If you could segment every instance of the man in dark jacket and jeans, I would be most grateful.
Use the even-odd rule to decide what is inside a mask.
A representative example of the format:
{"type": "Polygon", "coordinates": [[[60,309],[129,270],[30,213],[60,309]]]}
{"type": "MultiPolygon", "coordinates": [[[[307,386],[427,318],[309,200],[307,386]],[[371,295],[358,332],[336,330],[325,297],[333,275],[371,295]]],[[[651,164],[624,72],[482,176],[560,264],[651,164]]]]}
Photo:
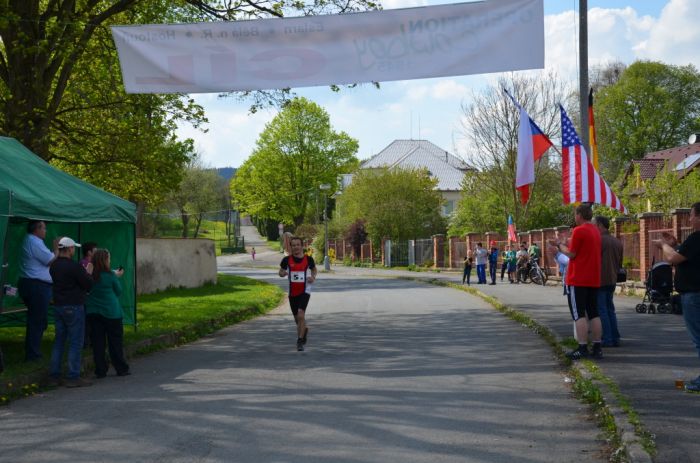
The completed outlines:
{"type": "Polygon", "coordinates": [[[617,281],[618,270],[622,267],[623,251],[623,245],[621,241],[609,233],[609,218],[602,216],[596,216],[594,222],[600,231],[602,252],[601,267],[601,285],[597,294],[598,308],[602,326],[602,347],[616,347],[620,345],[620,336],[613,299],[617,281]]]}
{"type": "Polygon", "coordinates": [[[50,385],[61,385],[62,359],[66,341],[68,341],[68,350],[67,361],[68,371],[66,383],[66,387],[75,387],[90,386],[92,383],[81,378],[81,353],[83,346],[85,330],[85,312],[84,305],[87,293],[93,285],[93,281],[91,277],[92,269],[92,264],[88,263],[86,268],[74,260],[75,248],[81,246],[68,237],[64,237],[59,240],[58,247],[58,258],[51,264],[50,271],[53,282],[54,315],[55,323],[55,339],[52,352],[50,366],[50,385]]]}

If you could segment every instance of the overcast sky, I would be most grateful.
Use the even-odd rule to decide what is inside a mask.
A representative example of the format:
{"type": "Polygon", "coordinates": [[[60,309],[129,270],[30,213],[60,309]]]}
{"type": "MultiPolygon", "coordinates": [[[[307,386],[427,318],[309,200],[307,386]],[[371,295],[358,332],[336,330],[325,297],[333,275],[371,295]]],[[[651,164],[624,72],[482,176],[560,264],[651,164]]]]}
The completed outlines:
{"type": "MultiPolygon", "coordinates": [[[[460,121],[462,103],[468,100],[472,91],[477,91],[497,79],[498,73],[479,76],[441,78],[382,83],[380,91],[369,84],[335,93],[326,87],[298,89],[294,92],[315,102],[327,110],[335,130],[342,131],[359,140],[358,158],[367,159],[396,139],[420,138],[429,140],[444,149],[464,157],[464,137],[460,121]]],[[[657,60],[672,64],[700,66],[700,0],[589,0],[589,66],[614,61],[629,63],[637,59],[657,60]]],[[[249,114],[249,105],[234,98],[219,98],[217,94],[192,95],[198,103],[204,106],[209,121],[207,134],[186,125],[181,126],[177,134],[182,138],[193,138],[197,149],[207,164],[214,167],[240,166],[251,153],[259,134],[276,114],[276,110],[263,110],[255,114],[249,114]]],[[[545,0],[545,45],[546,67],[572,80],[576,78],[578,61],[577,54],[578,0],[545,0]]],[[[458,1],[444,0],[383,0],[384,9],[453,3],[458,1]]]]}

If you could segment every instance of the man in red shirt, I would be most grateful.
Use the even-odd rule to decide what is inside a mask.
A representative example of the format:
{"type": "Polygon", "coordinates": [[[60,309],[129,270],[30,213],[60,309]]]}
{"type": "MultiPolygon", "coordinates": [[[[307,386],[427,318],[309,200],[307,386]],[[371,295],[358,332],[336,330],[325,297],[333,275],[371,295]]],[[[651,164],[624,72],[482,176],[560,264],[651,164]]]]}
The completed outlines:
{"type": "Polygon", "coordinates": [[[308,332],[308,328],[306,324],[305,315],[306,310],[310,297],[310,289],[309,285],[315,281],[317,274],[317,269],[313,258],[304,254],[302,240],[297,237],[290,238],[291,256],[285,256],[280,263],[280,268],[278,273],[280,277],[288,277],[289,281],[289,298],[290,306],[297,328],[297,351],[303,351],[306,343],[308,332]]]}
{"type": "Polygon", "coordinates": [[[568,302],[572,317],[575,323],[576,335],[579,345],[577,349],[566,354],[569,359],[576,360],[591,356],[598,359],[603,357],[601,343],[602,327],[601,322],[597,309],[597,293],[600,286],[601,276],[601,235],[597,227],[591,223],[592,217],[592,210],[589,204],[581,204],[576,208],[575,215],[576,226],[573,231],[568,246],[559,241],[554,243],[561,252],[570,258],[565,281],[568,302]],[[589,327],[593,344],[592,354],[588,349],[589,327]]]}

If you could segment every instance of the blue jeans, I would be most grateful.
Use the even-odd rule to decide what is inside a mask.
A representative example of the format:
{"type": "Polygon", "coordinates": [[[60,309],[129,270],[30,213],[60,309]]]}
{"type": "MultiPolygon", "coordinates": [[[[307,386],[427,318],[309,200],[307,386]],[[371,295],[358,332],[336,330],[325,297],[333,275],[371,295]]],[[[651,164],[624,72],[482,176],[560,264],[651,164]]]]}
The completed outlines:
{"type": "Polygon", "coordinates": [[[463,278],[462,282],[464,285],[465,279],[469,285],[470,283],[470,279],[472,267],[471,266],[465,266],[463,272],[463,278]]]}
{"type": "Polygon", "coordinates": [[[492,282],[493,283],[497,282],[496,281],[497,271],[497,263],[489,263],[489,271],[492,282]]]}
{"type": "Polygon", "coordinates": [[[51,356],[50,371],[50,375],[55,378],[61,377],[61,366],[63,354],[65,348],[66,340],[68,341],[68,351],[67,360],[68,372],[67,377],[70,379],[76,379],[80,377],[81,365],[81,355],[84,341],[85,319],[85,312],[83,306],[54,306],[55,332],[55,339],[51,356]]]}
{"type": "Polygon", "coordinates": [[[698,351],[698,355],[700,356],[700,292],[689,292],[681,294],[681,300],[683,315],[687,329],[695,346],[698,351]]]}
{"type": "Polygon", "coordinates": [[[486,265],[484,264],[477,264],[476,266],[476,270],[478,279],[478,283],[482,283],[480,284],[486,283],[486,278],[485,269],[486,265]]]}
{"type": "Polygon", "coordinates": [[[27,308],[25,343],[25,360],[30,361],[42,358],[41,347],[41,343],[44,331],[48,328],[48,309],[52,294],[52,288],[51,284],[43,281],[34,279],[20,278],[18,285],[19,293],[27,308]]]}
{"type": "Polygon", "coordinates": [[[613,301],[615,286],[616,285],[600,286],[597,295],[597,302],[598,310],[602,326],[602,344],[611,345],[619,343],[620,337],[614,303],[613,301]]]}

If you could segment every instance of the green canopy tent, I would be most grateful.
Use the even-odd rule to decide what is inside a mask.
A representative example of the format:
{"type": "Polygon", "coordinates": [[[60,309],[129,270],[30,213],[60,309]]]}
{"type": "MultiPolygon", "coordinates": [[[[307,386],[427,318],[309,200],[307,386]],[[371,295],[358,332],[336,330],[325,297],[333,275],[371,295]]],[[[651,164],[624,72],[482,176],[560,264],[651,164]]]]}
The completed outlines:
{"type": "MultiPolygon", "coordinates": [[[[124,310],[124,324],[136,324],[135,235],[136,210],[133,204],[72,176],[50,165],[12,138],[0,137],[0,264],[0,286],[17,286],[19,254],[29,220],[44,220],[47,224],[46,244],[51,249],[55,238],[69,236],[78,242],[97,242],[99,247],[110,250],[112,267],[124,266],[125,272],[121,280],[123,289],[120,301],[124,310]]],[[[25,324],[25,311],[20,297],[9,295],[0,290],[0,326],[20,326],[25,324]]]]}

